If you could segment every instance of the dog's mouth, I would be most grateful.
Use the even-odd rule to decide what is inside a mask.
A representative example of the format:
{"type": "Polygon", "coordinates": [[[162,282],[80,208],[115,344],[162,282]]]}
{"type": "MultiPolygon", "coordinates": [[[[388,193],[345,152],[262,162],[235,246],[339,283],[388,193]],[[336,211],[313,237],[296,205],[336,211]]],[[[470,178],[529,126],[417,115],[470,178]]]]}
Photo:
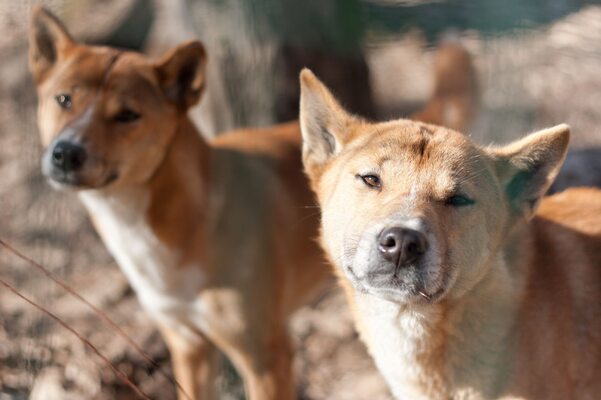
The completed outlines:
{"type": "Polygon", "coordinates": [[[75,168],[63,168],[56,166],[53,160],[51,151],[47,150],[42,159],[41,166],[42,172],[52,186],[57,189],[72,189],[76,190],[97,189],[103,188],[115,182],[119,177],[119,172],[102,159],[97,157],[89,156],[83,165],[75,168]]]}
{"type": "Polygon", "coordinates": [[[448,282],[446,275],[443,275],[443,279],[439,282],[428,282],[419,274],[411,274],[401,275],[395,274],[369,273],[363,277],[359,277],[355,272],[351,266],[346,266],[345,270],[355,290],[382,298],[393,302],[406,304],[411,303],[435,303],[443,298],[447,292],[448,282]]]}
{"type": "Polygon", "coordinates": [[[116,171],[110,171],[98,179],[90,179],[84,175],[77,173],[52,170],[45,174],[52,186],[58,189],[68,188],[77,190],[96,189],[107,187],[118,179],[119,175],[116,171]]]}

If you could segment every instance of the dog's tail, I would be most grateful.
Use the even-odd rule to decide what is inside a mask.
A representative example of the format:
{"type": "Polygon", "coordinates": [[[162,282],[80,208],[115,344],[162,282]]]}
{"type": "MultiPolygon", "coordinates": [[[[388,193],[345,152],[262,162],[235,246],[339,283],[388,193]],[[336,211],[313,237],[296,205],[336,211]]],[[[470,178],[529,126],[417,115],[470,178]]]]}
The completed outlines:
{"type": "Polygon", "coordinates": [[[471,55],[458,40],[448,39],[440,43],[435,56],[434,67],[435,78],[433,95],[423,109],[412,115],[412,119],[443,126],[462,132],[468,127],[475,115],[479,104],[479,93],[476,72],[471,55]]]}

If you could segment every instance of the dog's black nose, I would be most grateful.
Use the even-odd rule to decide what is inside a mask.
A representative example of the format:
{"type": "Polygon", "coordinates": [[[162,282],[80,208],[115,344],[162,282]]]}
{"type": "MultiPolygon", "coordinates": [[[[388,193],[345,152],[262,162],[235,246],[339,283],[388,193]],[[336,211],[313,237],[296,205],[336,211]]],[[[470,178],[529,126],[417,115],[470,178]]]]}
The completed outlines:
{"type": "Polygon", "coordinates": [[[52,151],[52,162],[53,166],[60,169],[65,172],[76,171],[82,167],[86,159],[86,151],[82,146],[66,141],[57,142],[52,151]]]}
{"type": "Polygon", "coordinates": [[[428,242],[425,235],[415,230],[399,227],[391,227],[382,231],[378,239],[378,248],[385,258],[400,267],[406,266],[419,260],[426,251],[428,246],[428,242]]]}

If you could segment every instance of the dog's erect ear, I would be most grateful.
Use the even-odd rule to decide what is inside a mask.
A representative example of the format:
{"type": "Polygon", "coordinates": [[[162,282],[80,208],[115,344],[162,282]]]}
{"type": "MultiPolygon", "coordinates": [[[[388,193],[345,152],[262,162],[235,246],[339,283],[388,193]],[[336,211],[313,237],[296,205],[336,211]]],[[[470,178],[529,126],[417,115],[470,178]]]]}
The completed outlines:
{"type": "Polygon", "coordinates": [[[541,130],[511,144],[495,151],[498,175],[504,188],[511,207],[514,212],[528,219],[533,215],[540,200],[553,182],[564,160],[568,146],[570,134],[570,129],[568,125],[562,124],[551,128],[541,130]]]}
{"type": "Polygon", "coordinates": [[[59,61],[63,58],[65,53],[76,44],[62,23],[55,16],[45,9],[39,6],[35,6],[32,10],[29,34],[30,47],[29,50],[29,64],[31,72],[35,80],[39,82],[43,80],[47,72],[59,61]]]}
{"type": "Polygon", "coordinates": [[[356,119],[344,110],[324,84],[309,70],[305,68],[300,75],[301,94],[300,99],[300,123],[303,139],[303,159],[306,171],[311,174],[341,150],[349,136],[349,126],[356,119]]]}
{"type": "Polygon", "coordinates": [[[207,58],[204,46],[198,41],[191,41],[180,45],[168,52],[156,65],[156,69],[160,83],[167,98],[183,110],[187,109],[195,104],[199,101],[205,82],[205,71],[207,58]]]}

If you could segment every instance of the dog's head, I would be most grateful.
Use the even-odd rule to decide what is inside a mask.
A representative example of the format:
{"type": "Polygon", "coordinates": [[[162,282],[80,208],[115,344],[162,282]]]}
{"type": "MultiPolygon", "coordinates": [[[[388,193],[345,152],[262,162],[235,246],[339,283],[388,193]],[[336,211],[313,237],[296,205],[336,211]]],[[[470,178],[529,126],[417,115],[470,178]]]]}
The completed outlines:
{"type": "Polygon", "coordinates": [[[110,185],[141,182],[149,178],[162,160],[180,119],[184,117],[187,109],[199,100],[204,85],[205,51],[200,42],[191,42],[180,45],[158,60],[151,60],[141,54],[105,47],[84,45],[75,41],[57,19],[43,8],[35,8],[31,18],[29,65],[39,94],[38,119],[43,144],[46,148],[42,163],[43,174],[58,186],[81,188],[100,188],[110,185]]]}
{"type": "Polygon", "coordinates": [[[532,216],[539,201],[556,175],[565,155],[569,138],[569,127],[562,125],[536,133],[506,147],[494,149],[478,147],[462,134],[445,128],[407,120],[399,120],[382,123],[368,123],[346,113],[323,84],[308,70],[301,73],[301,106],[300,115],[303,138],[303,161],[322,210],[322,244],[343,277],[349,280],[354,289],[400,303],[433,302],[448,297],[459,297],[475,285],[484,274],[510,229],[532,216]]]}

